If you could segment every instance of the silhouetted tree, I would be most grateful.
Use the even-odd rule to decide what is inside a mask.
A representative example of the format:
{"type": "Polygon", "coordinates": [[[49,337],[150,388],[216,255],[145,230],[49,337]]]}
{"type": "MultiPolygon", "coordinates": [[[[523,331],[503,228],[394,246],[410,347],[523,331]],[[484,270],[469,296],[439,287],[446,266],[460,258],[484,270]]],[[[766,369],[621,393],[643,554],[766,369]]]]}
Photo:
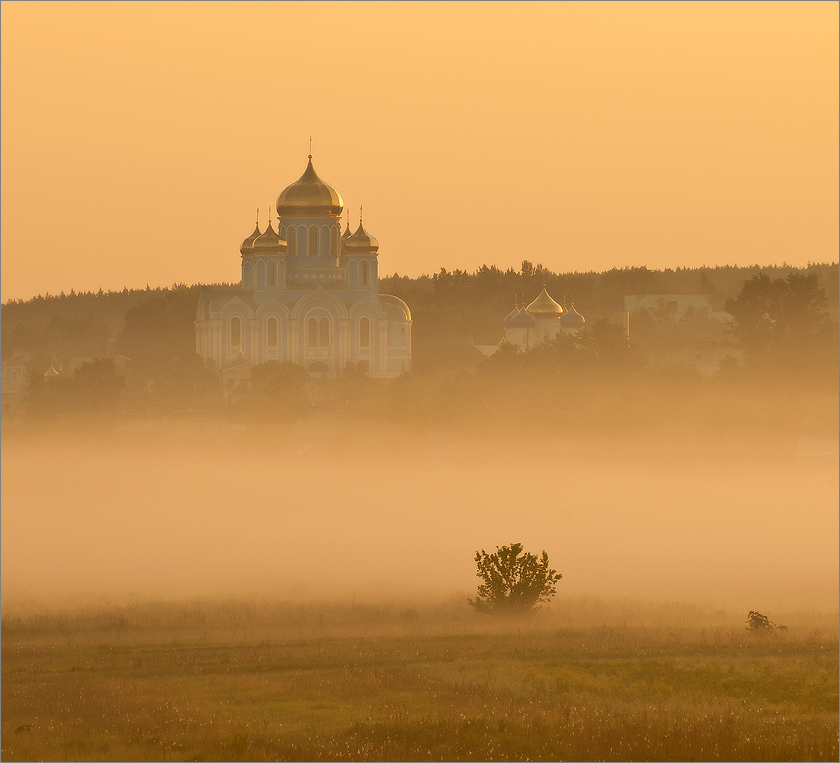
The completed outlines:
{"type": "Polygon", "coordinates": [[[819,284],[819,276],[815,273],[807,274],[791,273],[785,278],[774,279],[762,271],[745,282],[736,299],[726,299],[726,309],[734,318],[733,331],[748,355],[761,359],[773,354],[803,348],[822,337],[830,336],[825,318],[824,309],[827,303],[825,291],[819,284]]]}
{"type": "Polygon", "coordinates": [[[496,553],[490,554],[483,550],[476,552],[477,576],[483,579],[484,583],[478,587],[476,599],[468,599],[469,604],[481,613],[525,613],[546,602],[556,594],[556,582],[562,578],[561,574],[550,568],[547,554],[544,550],[540,558],[523,550],[522,544],[516,543],[509,546],[497,547],[496,553]]]}
{"type": "Polygon", "coordinates": [[[748,630],[754,633],[769,633],[775,630],[787,630],[787,626],[778,626],[774,623],[765,615],[756,611],[750,611],[746,622],[748,630]]]}

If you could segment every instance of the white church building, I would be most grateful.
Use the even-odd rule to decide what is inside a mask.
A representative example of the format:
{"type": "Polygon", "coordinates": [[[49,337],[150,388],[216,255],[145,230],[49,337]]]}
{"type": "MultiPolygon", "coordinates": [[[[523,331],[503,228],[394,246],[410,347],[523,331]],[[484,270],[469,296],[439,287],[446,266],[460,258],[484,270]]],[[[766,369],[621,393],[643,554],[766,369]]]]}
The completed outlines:
{"type": "Polygon", "coordinates": [[[575,310],[574,305],[569,308],[564,308],[551,297],[543,285],[542,292],[529,304],[520,308],[517,304],[514,309],[503,321],[504,341],[517,346],[524,351],[548,340],[552,340],[561,334],[575,334],[584,328],[585,318],[575,310]]]}
{"type": "Polygon", "coordinates": [[[279,194],[276,204],[277,231],[270,220],[262,233],[258,221],[254,231],[241,245],[241,281],[239,289],[204,288],[199,298],[196,320],[196,352],[218,370],[240,376],[252,366],[271,361],[288,361],[302,366],[315,377],[330,378],[351,367],[379,379],[391,379],[411,369],[411,313],[402,299],[378,292],[378,241],[364,229],[361,219],[355,232],[341,232],[342,196],[316,174],[311,157],[302,176],[279,194]]]}

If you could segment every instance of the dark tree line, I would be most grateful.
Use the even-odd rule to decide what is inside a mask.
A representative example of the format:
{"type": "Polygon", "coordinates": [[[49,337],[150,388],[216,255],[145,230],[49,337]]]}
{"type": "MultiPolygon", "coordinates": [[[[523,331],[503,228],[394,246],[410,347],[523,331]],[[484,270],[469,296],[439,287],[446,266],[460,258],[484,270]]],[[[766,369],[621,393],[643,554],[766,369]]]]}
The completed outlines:
{"type": "MultiPolygon", "coordinates": [[[[420,417],[451,407],[454,414],[502,404],[494,389],[512,385],[505,395],[533,383],[563,383],[566,398],[575,378],[619,379],[625,384],[674,347],[676,330],[697,339],[733,341],[745,350],[746,370],[804,369],[830,380],[837,368],[837,265],[815,265],[803,270],[788,268],[708,268],[653,271],[643,267],[615,269],[602,273],[555,273],[525,260],[519,270],[483,266],[474,272],[441,270],[433,275],[410,278],[397,275],[381,279],[381,290],[404,298],[412,310],[413,373],[391,386],[386,395],[366,378],[348,369],[332,398],[363,411],[373,398],[382,407],[407,405],[420,417]],[[586,331],[578,337],[565,336],[522,353],[509,346],[487,360],[474,345],[496,345],[502,337],[501,321],[516,301],[526,305],[544,286],[559,301],[574,305],[587,318],[586,331]],[[677,327],[671,315],[652,310],[634,316],[634,341],[630,347],[620,324],[624,295],[643,293],[705,293],[735,317],[731,328],[700,314],[686,313],[677,327]]],[[[176,285],[168,288],[46,296],[2,305],[2,348],[4,360],[16,349],[32,353],[32,404],[45,409],[57,405],[155,412],[218,407],[222,396],[218,380],[195,353],[194,317],[201,286],[176,285]],[[72,383],[66,378],[45,390],[42,375],[52,362],[67,364],[73,358],[96,362],[72,383]]],[[[275,403],[291,410],[312,401],[303,391],[307,381],[299,371],[273,367],[254,369],[249,392],[242,397],[241,410],[263,411],[275,403]]]]}

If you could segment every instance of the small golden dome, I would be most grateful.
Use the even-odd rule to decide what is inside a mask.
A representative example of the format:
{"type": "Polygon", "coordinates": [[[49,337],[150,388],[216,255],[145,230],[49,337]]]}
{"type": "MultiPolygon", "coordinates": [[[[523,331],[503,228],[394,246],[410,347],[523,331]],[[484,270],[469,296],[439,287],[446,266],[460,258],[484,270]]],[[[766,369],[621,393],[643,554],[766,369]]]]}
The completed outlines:
{"type": "Polygon", "coordinates": [[[346,254],[346,241],[351,237],[351,232],[349,226],[349,220],[348,218],[346,227],[343,233],[340,238],[340,251],[341,255],[346,254]]]}
{"type": "Polygon", "coordinates": [[[538,318],[548,318],[559,317],[563,312],[562,306],[552,299],[544,286],[539,296],[526,307],[527,311],[538,318]]]}
{"type": "Polygon", "coordinates": [[[517,303],[514,308],[503,320],[503,327],[508,328],[512,318],[519,313],[520,308],[517,303]]]}
{"type": "Polygon", "coordinates": [[[259,227],[257,222],[254,232],[247,238],[243,242],[239,250],[244,257],[253,253],[253,246],[255,241],[260,235],[259,227]]]}
{"type": "Polygon", "coordinates": [[[536,319],[525,308],[521,308],[515,315],[511,316],[507,324],[506,328],[528,328],[533,327],[536,323],[536,319]]]}
{"type": "Polygon", "coordinates": [[[266,231],[253,242],[253,252],[262,254],[283,253],[287,248],[287,242],[281,238],[274,230],[270,220],[266,231]]]}
{"type": "Polygon", "coordinates": [[[579,313],[576,310],[573,303],[570,309],[564,313],[561,319],[561,325],[565,328],[576,328],[582,326],[585,322],[585,318],[579,313]]]}
{"type": "Polygon", "coordinates": [[[340,217],[343,209],[343,202],[341,196],[332,186],[320,179],[313,167],[310,154],[306,170],[298,180],[284,189],[277,199],[276,208],[279,217],[340,217]]]}
{"type": "Polygon", "coordinates": [[[348,254],[376,254],[379,247],[378,240],[365,231],[360,220],[359,228],[355,232],[345,240],[345,247],[348,254]]]}

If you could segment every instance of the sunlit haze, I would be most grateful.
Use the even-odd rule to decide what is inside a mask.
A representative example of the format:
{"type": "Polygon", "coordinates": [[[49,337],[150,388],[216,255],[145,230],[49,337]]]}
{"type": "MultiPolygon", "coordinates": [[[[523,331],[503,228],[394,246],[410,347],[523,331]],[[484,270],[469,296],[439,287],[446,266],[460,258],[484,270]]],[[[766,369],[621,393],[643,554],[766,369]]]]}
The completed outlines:
{"type": "Polygon", "coordinates": [[[6,2],[2,9],[2,301],[64,291],[238,281],[239,245],[285,187],[302,174],[311,138],[314,167],[341,193],[354,224],[363,204],[366,227],[381,241],[381,272],[411,275],[490,264],[517,268],[526,257],[558,273],[640,265],[655,268],[725,264],[795,264],[835,261],[838,245],[838,3],[104,3],[6,2]]]}

